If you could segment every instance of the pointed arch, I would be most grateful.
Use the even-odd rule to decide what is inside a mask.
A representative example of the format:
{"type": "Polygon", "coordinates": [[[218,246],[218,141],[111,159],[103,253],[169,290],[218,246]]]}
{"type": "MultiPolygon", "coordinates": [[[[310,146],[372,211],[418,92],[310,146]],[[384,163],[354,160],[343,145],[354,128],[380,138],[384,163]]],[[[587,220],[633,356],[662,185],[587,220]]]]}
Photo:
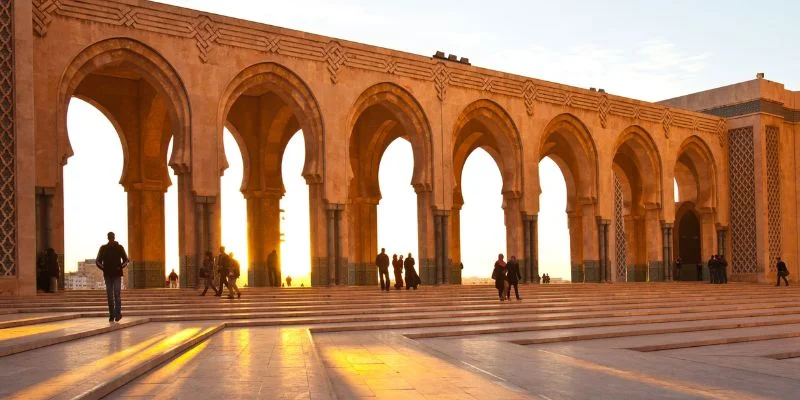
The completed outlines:
{"type": "Polygon", "coordinates": [[[432,184],[433,167],[432,136],[429,121],[421,105],[411,93],[396,84],[384,82],[369,87],[356,99],[347,120],[347,130],[350,134],[349,148],[351,172],[356,176],[361,175],[361,179],[356,179],[356,189],[360,196],[372,197],[376,202],[380,197],[380,189],[377,183],[380,160],[389,144],[399,137],[407,139],[411,143],[414,164],[411,184],[419,191],[430,191],[432,184]]]}
{"type": "Polygon", "coordinates": [[[518,129],[505,109],[493,101],[482,99],[474,102],[465,107],[456,121],[453,131],[454,137],[453,144],[453,168],[455,176],[455,197],[460,198],[461,175],[467,158],[476,148],[481,147],[490,154],[497,164],[503,179],[502,193],[518,197],[523,192],[522,164],[523,162],[521,140],[518,129]]]}
{"type": "Polygon", "coordinates": [[[697,135],[692,135],[684,140],[680,145],[675,162],[676,177],[682,198],[680,202],[684,201],[684,193],[695,194],[685,198],[693,201],[698,209],[705,208],[712,209],[716,208],[717,200],[716,188],[717,184],[716,166],[714,160],[713,154],[705,141],[697,135]]]}
{"type": "MultiPolygon", "coordinates": [[[[273,100],[289,108],[283,111],[289,118],[282,118],[283,125],[274,127],[278,130],[280,152],[291,137],[297,130],[303,130],[306,156],[302,174],[308,183],[321,183],[324,175],[324,128],[322,116],[317,100],[306,83],[297,75],[287,68],[274,62],[266,62],[252,65],[244,69],[231,80],[221,98],[218,116],[218,139],[221,144],[223,127],[231,125],[228,119],[231,111],[242,96],[250,93],[273,94],[273,100]]],[[[261,181],[255,182],[251,179],[254,171],[253,155],[262,155],[264,148],[243,150],[244,176],[241,191],[247,190],[252,185],[258,185],[256,189],[265,189],[267,185],[264,174],[255,174],[261,181]],[[245,157],[244,152],[251,152],[245,157]]],[[[271,166],[280,170],[280,156],[271,166]]],[[[240,134],[237,143],[245,143],[240,134]]],[[[279,173],[277,178],[282,189],[282,181],[279,173]]],[[[265,164],[267,160],[261,160],[259,164],[265,164]]],[[[227,163],[223,157],[223,167],[227,163]]],[[[278,185],[272,182],[271,186],[278,185]]]]}
{"type": "Polygon", "coordinates": [[[661,157],[657,147],[650,134],[644,129],[636,124],[625,129],[618,137],[614,149],[614,163],[620,167],[634,191],[631,196],[633,202],[638,202],[640,206],[660,207],[662,203],[662,183],[661,157]]]}
{"type": "Polygon", "coordinates": [[[598,159],[596,146],[588,129],[585,124],[572,114],[564,114],[556,115],[546,126],[540,140],[538,152],[539,160],[549,157],[555,161],[567,180],[568,176],[573,181],[567,183],[569,189],[574,189],[568,192],[568,208],[573,208],[579,201],[585,203],[593,203],[597,200],[598,186],[598,159]]]}
{"type": "MultiPolygon", "coordinates": [[[[92,74],[104,72],[108,68],[120,68],[137,78],[144,79],[157,93],[165,99],[170,122],[171,133],[174,137],[173,151],[169,158],[169,165],[179,173],[190,169],[191,163],[190,139],[191,131],[191,117],[187,92],[180,76],[167,60],[154,49],[138,41],[128,38],[111,38],[93,44],[87,47],[74,57],[62,75],[58,91],[57,131],[60,164],[64,165],[73,152],[66,129],[67,110],[70,98],[75,96],[80,84],[92,74]]],[[[170,138],[166,138],[161,144],[164,152],[170,138]]],[[[122,177],[126,176],[129,163],[125,162],[122,177]]],[[[97,108],[109,115],[110,111],[102,106],[97,108]]],[[[124,144],[123,151],[127,158],[127,148],[124,144]]],[[[90,101],[93,105],[98,106],[97,101],[90,101]]],[[[85,100],[86,96],[78,96],[85,100]]],[[[117,118],[108,118],[113,121],[117,118]]]]}

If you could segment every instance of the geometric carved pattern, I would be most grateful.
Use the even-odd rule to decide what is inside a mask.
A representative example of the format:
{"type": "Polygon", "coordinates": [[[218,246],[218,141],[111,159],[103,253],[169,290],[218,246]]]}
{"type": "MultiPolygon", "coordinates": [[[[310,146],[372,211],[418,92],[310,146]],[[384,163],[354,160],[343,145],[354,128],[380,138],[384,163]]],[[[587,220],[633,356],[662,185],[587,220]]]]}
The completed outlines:
{"type": "Polygon", "coordinates": [[[33,16],[34,30],[41,36],[45,36],[55,17],[72,18],[83,22],[110,24],[195,41],[201,61],[207,62],[212,45],[221,45],[318,62],[326,63],[334,84],[340,71],[344,66],[380,73],[433,82],[440,100],[444,100],[449,85],[522,99],[529,115],[534,113],[534,102],[550,103],[581,110],[600,112],[601,124],[606,125],[610,116],[631,117],[661,125],[668,136],[672,126],[713,135],[718,135],[721,118],[706,114],[671,108],[586,90],[566,87],[548,82],[506,73],[478,69],[453,62],[444,63],[436,59],[383,49],[379,51],[356,43],[340,43],[331,38],[279,29],[271,26],[212,15],[207,15],[150,2],[120,2],[109,0],[33,0],[33,16]]]}
{"type": "Polygon", "coordinates": [[[780,170],[779,145],[779,131],[778,127],[772,126],[766,126],[766,160],[768,221],[769,271],[776,271],[777,258],[781,255],[782,248],[781,239],[781,205],[780,170]]]}
{"type": "Polygon", "coordinates": [[[13,1],[1,1],[0,6],[0,276],[16,276],[16,252],[17,248],[16,233],[16,181],[15,170],[16,142],[14,121],[14,34],[13,1]]]}
{"type": "Polygon", "coordinates": [[[627,249],[624,225],[624,215],[623,192],[622,185],[616,175],[614,175],[614,200],[615,228],[614,232],[616,241],[615,251],[616,255],[617,275],[618,281],[625,281],[627,274],[627,249]]]}
{"type": "Polygon", "coordinates": [[[759,269],[757,258],[756,222],[755,175],[753,126],[734,129],[728,131],[730,197],[732,268],[734,274],[757,273],[759,269]]]}

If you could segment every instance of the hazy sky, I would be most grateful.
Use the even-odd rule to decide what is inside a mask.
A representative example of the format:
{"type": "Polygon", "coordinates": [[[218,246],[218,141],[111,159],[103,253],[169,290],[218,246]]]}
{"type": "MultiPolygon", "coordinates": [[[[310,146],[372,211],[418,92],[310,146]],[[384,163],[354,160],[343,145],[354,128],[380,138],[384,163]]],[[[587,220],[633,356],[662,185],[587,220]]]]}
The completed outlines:
{"type": "MultiPolygon", "coordinates": [[[[289,1],[205,0],[173,0],[161,2],[426,55],[440,50],[468,58],[475,65],[577,86],[605,88],[610,93],[653,101],[751,79],[758,71],[794,90],[800,89],[800,52],[791,50],[790,42],[799,37],[800,3],[775,1],[748,2],[740,1],[679,1],[661,2],[629,1],[407,1],[397,2],[304,0],[289,1]]],[[[66,268],[74,270],[78,259],[93,258],[107,231],[115,230],[121,243],[127,244],[126,194],[118,184],[122,164],[119,140],[107,120],[89,105],[74,99],[69,111],[69,136],[76,154],[65,167],[66,241],[66,268]],[[117,154],[94,152],[96,148],[115,149],[117,154]],[[107,196],[92,196],[99,189],[107,196]]],[[[505,249],[500,173],[487,153],[477,150],[467,161],[464,170],[462,225],[462,252],[466,275],[488,275],[495,255],[505,249]]],[[[391,144],[381,162],[380,181],[383,198],[379,207],[379,244],[391,252],[417,252],[416,221],[416,198],[410,184],[412,157],[409,143],[399,140],[391,144]]],[[[289,143],[284,160],[284,180],[287,192],[283,200],[285,240],[283,268],[297,278],[308,272],[308,193],[302,177],[303,143],[299,134],[289,143]]],[[[543,191],[539,218],[541,270],[555,277],[569,277],[569,247],[564,210],[564,180],[555,164],[546,159],[539,165],[543,191]]],[[[246,264],[245,203],[238,190],[241,183],[241,158],[235,142],[227,132],[224,141],[230,166],[223,178],[223,242],[246,264]]],[[[175,180],[166,196],[167,234],[167,271],[178,266],[176,185],[175,180]]]]}

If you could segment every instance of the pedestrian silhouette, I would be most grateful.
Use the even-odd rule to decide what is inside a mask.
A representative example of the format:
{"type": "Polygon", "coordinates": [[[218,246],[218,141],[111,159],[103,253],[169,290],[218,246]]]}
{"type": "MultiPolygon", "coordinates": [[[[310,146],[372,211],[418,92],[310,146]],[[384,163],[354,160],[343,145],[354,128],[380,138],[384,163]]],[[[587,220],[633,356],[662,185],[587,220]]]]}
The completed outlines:
{"type": "Polygon", "coordinates": [[[385,252],[385,248],[381,248],[381,251],[376,257],[375,263],[378,269],[379,274],[379,278],[381,291],[389,291],[390,287],[390,281],[388,271],[389,264],[390,264],[388,256],[385,252]]]}
{"type": "Polygon", "coordinates": [[[287,287],[291,287],[291,284],[292,280],[291,276],[288,276],[287,274],[286,281],[286,285],[287,287]]]}
{"type": "Polygon", "coordinates": [[[282,286],[279,277],[277,269],[277,253],[275,249],[273,249],[267,258],[267,269],[269,280],[269,286],[275,287],[282,286]]]}
{"type": "Polygon", "coordinates": [[[59,269],[58,256],[53,248],[48,248],[45,253],[44,262],[45,290],[51,293],[56,293],[58,290],[58,285],[59,269]]]}
{"type": "Polygon", "coordinates": [[[788,269],[784,261],[782,261],[780,257],[777,257],[777,266],[776,264],[777,272],[777,282],[776,286],[780,286],[780,281],[782,277],[787,287],[789,283],[786,278],[789,274],[788,269]]]}
{"type": "Polygon", "coordinates": [[[513,287],[515,292],[516,299],[521,300],[519,293],[518,285],[519,281],[522,277],[520,271],[519,264],[515,256],[511,256],[506,266],[506,276],[509,286],[506,292],[506,298],[510,300],[510,288],[513,287]]]}
{"type": "Polygon", "coordinates": [[[100,247],[96,259],[96,264],[103,272],[106,289],[107,299],[109,311],[109,322],[116,322],[120,321],[122,317],[121,310],[121,284],[124,268],[128,265],[129,261],[128,257],[123,247],[115,241],[115,235],[112,231],[107,234],[108,243],[100,247]]]}
{"type": "Polygon", "coordinates": [[[234,291],[236,294],[237,298],[241,298],[241,293],[239,289],[237,284],[237,280],[240,275],[240,265],[238,261],[234,258],[234,254],[232,251],[229,255],[230,261],[231,266],[229,272],[229,294],[228,298],[232,300],[234,291]]]}
{"type": "Polygon", "coordinates": [[[168,277],[170,288],[177,288],[178,284],[178,276],[174,270],[172,268],[171,272],[168,277]]]}
{"type": "Polygon", "coordinates": [[[408,253],[408,257],[403,261],[405,272],[406,290],[412,288],[416,290],[421,282],[421,281],[414,267],[415,265],[415,261],[411,253],[408,253]]]}
{"type": "Polygon", "coordinates": [[[215,296],[220,297],[222,294],[224,286],[228,288],[228,296],[232,298],[232,290],[229,283],[228,277],[230,272],[231,264],[229,256],[225,252],[225,247],[220,245],[219,252],[217,259],[217,271],[220,279],[219,290],[215,296]]]}
{"type": "Polygon", "coordinates": [[[402,255],[399,260],[397,254],[393,254],[392,265],[395,278],[395,289],[398,290],[402,288],[404,284],[403,279],[403,266],[402,255]]]}
{"type": "Polygon", "coordinates": [[[492,279],[495,280],[495,286],[498,291],[500,301],[504,301],[505,299],[507,281],[506,274],[506,265],[503,254],[499,254],[492,273],[492,279]]]}
{"type": "Polygon", "coordinates": [[[213,282],[214,276],[214,260],[213,255],[211,251],[206,251],[203,263],[203,265],[200,270],[200,278],[204,280],[205,286],[204,290],[200,296],[205,296],[205,295],[210,286],[216,295],[218,291],[213,282]]]}

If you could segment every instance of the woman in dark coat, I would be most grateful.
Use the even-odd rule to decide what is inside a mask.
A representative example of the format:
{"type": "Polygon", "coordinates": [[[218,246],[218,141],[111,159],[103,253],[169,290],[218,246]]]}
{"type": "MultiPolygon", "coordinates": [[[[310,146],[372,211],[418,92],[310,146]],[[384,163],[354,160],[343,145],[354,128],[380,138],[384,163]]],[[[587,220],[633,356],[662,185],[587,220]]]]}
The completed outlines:
{"type": "Polygon", "coordinates": [[[421,282],[421,281],[414,267],[415,261],[410,252],[403,262],[405,273],[405,282],[407,290],[413,287],[416,290],[421,282]]]}
{"type": "Polygon", "coordinates": [[[510,300],[510,290],[513,285],[515,295],[517,300],[521,300],[518,289],[518,284],[520,279],[522,278],[518,262],[515,256],[511,256],[507,264],[506,268],[507,272],[506,275],[509,286],[505,293],[506,298],[510,300]]]}
{"type": "Polygon", "coordinates": [[[498,291],[500,301],[504,301],[505,299],[506,288],[505,288],[507,280],[506,275],[506,265],[503,254],[499,254],[498,259],[494,265],[494,269],[491,278],[495,280],[495,286],[498,291]]]}
{"type": "Polygon", "coordinates": [[[397,256],[398,255],[394,254],[392,259],[392,263],[395,280],[395,289],[398,290],[402,288],[404,284],[403,279],[403,270],[404,266],[402,261],[398,260],[397,256]]]}

